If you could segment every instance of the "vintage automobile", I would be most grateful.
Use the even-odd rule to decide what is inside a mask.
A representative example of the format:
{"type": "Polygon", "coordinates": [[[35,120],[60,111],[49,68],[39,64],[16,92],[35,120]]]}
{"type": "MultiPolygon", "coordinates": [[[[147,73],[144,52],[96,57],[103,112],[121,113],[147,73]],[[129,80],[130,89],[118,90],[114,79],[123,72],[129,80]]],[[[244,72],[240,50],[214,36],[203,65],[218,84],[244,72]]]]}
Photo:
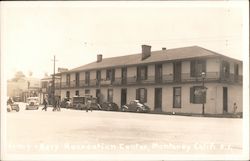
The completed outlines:
{"type": "Polygon", "coordinates": [[[7,104],[7,112],[10,112],[14,110],[17,112],[19,112],[20,109],[18,104],[13,101],[12,99],[8,99],[7,104]]]}
{"type": "Polygon", "coordinates": [[[60,106],[62,107],[60,108],[68,108],[72,107],[72,104],[71,99],[66,97],[66,98],[63,99],[60,106]]]}
{"type": "Polygon", "coordinates": [[[118,111],[119,108],[117,104],[113,102],[105,102],[101,103],[100,107],[101,105],[101,110],[110,111],[118,111]]]}
{"type": "Polygon", "coordinates": [[[150,110],[150,108],[146,105],[139,102],[139,100],[134,100],[132,101],[128,104],[124,105],[121,107],[121,111],[125,111],[136,112],[149,112],[150,110]]]}
{"type": "Polygon", "coordinates": [[[28,97],[27,100],[27,104],[25,109],[28,110],[38,110],[39,108],[39,98],[37,97],[28,97]]]}
{"type": "Polygon", "coordinates": [[[72,106],[74,109],[83,110],[87,110],[88,106],[88,102],[90,102],[90,107],[88,108],[95,110],[101,110],[101,106],[97,103],[97,98],[86,95],[87,96],[77,96],[73,97],[72,106]]]}

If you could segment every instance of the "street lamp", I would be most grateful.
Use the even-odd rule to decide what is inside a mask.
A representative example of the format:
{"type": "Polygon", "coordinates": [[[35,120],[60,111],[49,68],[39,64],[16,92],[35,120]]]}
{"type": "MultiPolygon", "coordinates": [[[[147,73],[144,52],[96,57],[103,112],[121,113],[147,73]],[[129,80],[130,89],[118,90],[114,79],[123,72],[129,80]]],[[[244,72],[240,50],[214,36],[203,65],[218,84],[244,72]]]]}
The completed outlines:
{"type": "Polygon", "coordinates": [[[202,81],[202,115],[206,114],[205,113],[205,105],[204,107],[205,101],[205,93],[206,89],[204,85],[204,82],[206,77],[206,73],[204,72],[201,73],[202,81]]]}

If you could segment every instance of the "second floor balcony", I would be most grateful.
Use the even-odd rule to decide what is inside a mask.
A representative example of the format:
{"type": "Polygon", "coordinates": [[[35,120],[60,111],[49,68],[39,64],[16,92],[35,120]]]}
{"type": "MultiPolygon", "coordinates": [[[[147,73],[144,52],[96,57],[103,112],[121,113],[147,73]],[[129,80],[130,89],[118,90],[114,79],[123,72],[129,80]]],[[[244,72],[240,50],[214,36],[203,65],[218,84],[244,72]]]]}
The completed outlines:
{"type": "MultiPolygon", "coordinates": [[[[148,76],[147,79],[140,79],[135,76],[126,78],[116,77],[113,81],[109,80],[105,80],[105,79],[97,81],[96,79],[91,79],[87,81],[85,80],[80,80],[78,84],[74,81],[72,81],[67,83],[65,82],[61,82],[61,86],[60,88],[60,84],[56,84],[56,89],[63,88],[77,88],[92,87],[113,86],[121,86],[142,85],[146,85],[163,84],[184,83],[198,83],[203,81],[201,76],[196,77],[192,77],[191,78],[190,73],[184,73],[177,75],[177,76],[173,74],[168,74],[162,75],[159,77],[152,76],[148,76]],[[178,79],[175,78],[178,77],[178,79]]],[[[240,75],[236,75],[231,73],[226,75],[221,74],[218,72],[207,72],[204,81],[208,82],[231,83],[242,84],[242,76],[240,75]]]]}

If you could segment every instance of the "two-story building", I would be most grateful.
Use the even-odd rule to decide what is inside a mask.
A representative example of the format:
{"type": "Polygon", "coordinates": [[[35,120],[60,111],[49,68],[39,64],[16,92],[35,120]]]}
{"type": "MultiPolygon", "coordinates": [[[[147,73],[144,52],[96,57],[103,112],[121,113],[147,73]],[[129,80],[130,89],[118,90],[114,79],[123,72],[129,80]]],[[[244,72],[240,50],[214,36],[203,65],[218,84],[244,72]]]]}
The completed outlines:
{"type": "Polygon", "coordinates": [[[102,55],[97,55],[97,61],[60,73],[61,80],[56,86],[56,92],[60,94],[61,98],[68,97],[72,97],[76,95],[81,95],[90,94],[98,98],[98,102],[109,101],[115,102],[120,106],[128,103],[132,100],[137,99],[146,104],[153,110],[167,112],[192,113],[202,113],[202,105],[204,104],[204,113],[220,114],[233,111],[233,104],[236,103],[238,107],[238,112],[242,111],[243,102],[242,91],[242,61],[234,59],[200,47],[195,46],[172,49],[161,48],[163,50],[155,51],[151,51],[151,46],[146,45],[142,45],[142,52],[138,54],[107,58],[103,58],[102,55]]]}

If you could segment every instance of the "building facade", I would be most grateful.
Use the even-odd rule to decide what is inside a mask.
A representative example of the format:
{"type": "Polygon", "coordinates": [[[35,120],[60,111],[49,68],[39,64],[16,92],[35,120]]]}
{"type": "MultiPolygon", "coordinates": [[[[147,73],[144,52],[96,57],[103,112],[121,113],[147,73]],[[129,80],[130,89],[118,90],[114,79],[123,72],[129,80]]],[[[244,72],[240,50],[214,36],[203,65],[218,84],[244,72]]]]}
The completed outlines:
{"type": "Polygon", "coordinates": [[[238,107],[238,112],[242,112],[243,103],[242,96],[242,61],[231,58],[197,46],[186,47],[166,50],[166,47],[158,51],[151,51],[151,46],[146,45],[142,45],[142,52],[138,54],[102,59],[102,55],[97,55],[97,61],[65,72],[59,73],[60,77],[60,81],[56,83],[56,91],[62,98],[67,97],[72,97],[76,95],[84,96],[86,94],[96,97],[100,103],[106,101],[114,102],[120,106],[136,99],[148,105],[152,111],[201,114],[203,111],[202,107],[204,104],[204,112],[211,114],[220,114],[233,112],[233,104],[236,103],[238,107]]]}

